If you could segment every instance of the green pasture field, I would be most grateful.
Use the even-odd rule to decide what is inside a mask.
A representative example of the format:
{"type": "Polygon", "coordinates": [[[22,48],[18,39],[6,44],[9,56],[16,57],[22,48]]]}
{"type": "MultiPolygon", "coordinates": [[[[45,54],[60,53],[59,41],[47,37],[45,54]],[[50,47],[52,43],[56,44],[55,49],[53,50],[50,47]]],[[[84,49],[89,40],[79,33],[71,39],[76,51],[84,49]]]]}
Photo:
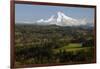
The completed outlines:
{"type": "Polygon", "coordinates": [[[69,52],[73,51],[71,52],[74,52],[82,50],[88,51],[88,49],[92,48],[90,47],[81,47],[83,46],[79,43],[71,43],[67,45],[60,48],[58,48],[53,51],[58,52],[60,51],[58,50],[64,50],[69,52]]]}

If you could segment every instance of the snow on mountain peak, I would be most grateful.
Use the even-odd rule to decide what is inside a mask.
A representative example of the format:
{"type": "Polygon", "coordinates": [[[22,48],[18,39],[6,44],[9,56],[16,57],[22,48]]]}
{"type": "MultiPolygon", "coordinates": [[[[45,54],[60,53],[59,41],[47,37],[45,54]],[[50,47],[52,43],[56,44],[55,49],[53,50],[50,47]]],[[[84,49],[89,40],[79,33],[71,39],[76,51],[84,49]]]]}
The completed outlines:
{"type": "Polygon", "coordinates": [[[48,19],[43,22],[50,22],[54,20],[54,15],[53,15],[48,19]]]}
{"type": "Polygon", "coordinates": [[[86,19],[78,20],[65,15],[65,14],[61,12],[57,12],[57,17],[56,19],[54,15],[53,15],[48,19],[47,20],[41,19],[36,22],[38,23],[42,23],[50,25],[53,24],[60,26],[73,26],[86,25],[87,24],[86,19]]]}
{"type": "Polygon", "coordinates": [[[57,22],[61,22],[62,19],[61,12],[56,13],[58,14],[57,21],[57,22]]]}

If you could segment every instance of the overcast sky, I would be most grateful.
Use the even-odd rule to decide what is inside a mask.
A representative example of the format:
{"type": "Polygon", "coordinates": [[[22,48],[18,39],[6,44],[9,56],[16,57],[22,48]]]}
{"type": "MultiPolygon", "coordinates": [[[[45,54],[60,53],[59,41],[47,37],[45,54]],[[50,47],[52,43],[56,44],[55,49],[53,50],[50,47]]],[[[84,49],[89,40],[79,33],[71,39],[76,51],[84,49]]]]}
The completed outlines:
{"type": "Polygon", "coordinates": [[[89,22],[93,22],[94,18],[94,8],[86,8],[72,7],[57,6],[53,6],[41,5],[36,5],[22,4],[16,4],[15,7],[15,22],[21,22],[25,21],[32,22],[42,19],[47,19],[51,17],[53,15],[57,16],[57,12],[59,12],[59,11],[64,13],[66,15],[73,18],[77,19],[81,19],[86,18],[89,22]]]}

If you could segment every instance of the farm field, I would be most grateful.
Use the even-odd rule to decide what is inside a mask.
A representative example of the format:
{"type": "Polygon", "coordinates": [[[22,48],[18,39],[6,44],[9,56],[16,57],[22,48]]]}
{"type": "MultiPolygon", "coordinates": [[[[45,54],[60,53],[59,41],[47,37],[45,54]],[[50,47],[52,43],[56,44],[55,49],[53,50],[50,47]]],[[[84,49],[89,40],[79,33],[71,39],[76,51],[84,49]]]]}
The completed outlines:
{"type": "Polygon", "coordinates": [[[67,51],[74,51],[72,52],[82,50],[87,50],[91,48],[92,47],[82,47],[82,45],[78,43],[70,43],[70,44],[57,49],[58,50],[63,50],[63,49],[67,51]]]}

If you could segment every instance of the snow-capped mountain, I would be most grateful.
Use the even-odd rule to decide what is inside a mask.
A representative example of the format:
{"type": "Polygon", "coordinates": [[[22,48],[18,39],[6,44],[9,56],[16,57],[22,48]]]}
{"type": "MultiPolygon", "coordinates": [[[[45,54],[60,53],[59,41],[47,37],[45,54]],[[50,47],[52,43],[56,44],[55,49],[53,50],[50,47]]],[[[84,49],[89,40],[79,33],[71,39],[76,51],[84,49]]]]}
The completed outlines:
{"type": "Polygon", "coordinates": [[[48,19],[41,19],[36,21],[37,24],[44,25],[53,25],[54,24],[60,26],[74,26],[87,25],[87,23],[86,19],[82,19],[80,20],[72,18],[68,16],[61,12],[59,12],[58,11],[57,16],[56,18],[55,15],[53,15],[48,19]]]}

